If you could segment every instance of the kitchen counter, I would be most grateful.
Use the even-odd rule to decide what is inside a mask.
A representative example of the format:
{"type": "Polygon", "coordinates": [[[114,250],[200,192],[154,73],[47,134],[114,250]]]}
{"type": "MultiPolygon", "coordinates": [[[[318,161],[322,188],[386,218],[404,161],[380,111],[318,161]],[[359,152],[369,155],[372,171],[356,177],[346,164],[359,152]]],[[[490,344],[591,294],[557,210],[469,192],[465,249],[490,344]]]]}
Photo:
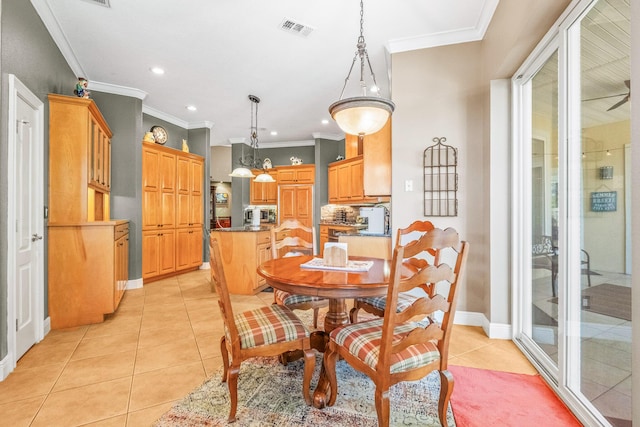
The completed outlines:
{"type": "Polygon", "coordinates": [[[215,231],[218,232],[254,232],[269,231],[272,227],[272,225],[263,225],[259,227],[245,226],[240,227],[220,228],[216,228],[215,231]]]}

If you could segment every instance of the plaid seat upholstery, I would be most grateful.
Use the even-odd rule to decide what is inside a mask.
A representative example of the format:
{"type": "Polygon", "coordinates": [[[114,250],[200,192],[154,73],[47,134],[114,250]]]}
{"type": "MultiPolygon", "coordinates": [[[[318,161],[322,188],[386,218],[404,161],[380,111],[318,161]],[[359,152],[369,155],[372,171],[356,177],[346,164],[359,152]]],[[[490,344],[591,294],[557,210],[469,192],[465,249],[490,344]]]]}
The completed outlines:
{"type": "MultiPolygon", "coordinates": [[[[354,355],[371,367],[375,369],[378,362],[384,318],[379,318],[373,320],[354,324],[350,324],[334,329],[330,334],[330,339],[339,345],[348,349],[350,353],[354,355]]],[[[414,345],[398,353],[392,355],[390,373],[396,373],[413,369],[440,359],[440,355],[435,342],[428,342],[414,345]]],[[[410,322],[395,326],[393,342],[396,342],[418,326],[425,327],[427,324],[410,322]]]]}
{"type": "MultiPolygon", "coordinates": [[[[358,302],[359,301],[366,303],[384,312],[386,305],[387,295],[383,296],[373,297],[368,297],[358,298],[358,302]]],[[[416,299],[416,297],[409,294],[399,293],[398,296],[398,302],[396,310],[397,312],[401,312],[412,304],[416,299]]]]}
{"type": "Polygon", "coordinates": [[[297,304],[324,300],[324,298],[312,296],[293,294],[289,293],[285,291],[275,289],[274,291],[276,300],[287,306],[297,304]]]}
{"type": "MultiPolygon", "coordinates": [[[[299,319],[292,311],[285,307],[277,305],[272,305],[249,311],[243,312],[234,316],[234,321],[237,326],[241,345],[241,348],[248,348],[282,342],[297,340],[310,335],[308,330],[299,319]]],[[[227,333],[228,341],[230,338],[227,333]]]]}

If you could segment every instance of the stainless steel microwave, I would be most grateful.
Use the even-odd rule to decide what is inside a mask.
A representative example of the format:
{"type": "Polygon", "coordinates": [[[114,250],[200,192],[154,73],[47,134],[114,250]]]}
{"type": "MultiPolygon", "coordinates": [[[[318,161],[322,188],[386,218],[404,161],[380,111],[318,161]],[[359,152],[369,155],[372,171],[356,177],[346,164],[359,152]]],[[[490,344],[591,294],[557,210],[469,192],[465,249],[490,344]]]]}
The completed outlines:
{"type": "MultiPolygon", "coordinates": [[[[259,207],[260,217],[260,223],[266,223],[275,224],[277,221],[277,208],[274,206],[266,206],[264,207],[259,207]]],[[[253,214],[256,207],[254,206],[245,208],[244,213],[244,224],[251,224],[253,221],[253,214]]]]}

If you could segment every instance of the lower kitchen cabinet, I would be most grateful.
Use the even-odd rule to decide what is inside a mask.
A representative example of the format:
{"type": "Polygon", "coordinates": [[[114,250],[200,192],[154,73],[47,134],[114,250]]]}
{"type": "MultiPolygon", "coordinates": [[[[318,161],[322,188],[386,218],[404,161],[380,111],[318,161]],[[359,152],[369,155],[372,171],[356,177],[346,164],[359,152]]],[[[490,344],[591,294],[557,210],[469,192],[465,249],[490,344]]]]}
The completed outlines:
{"type": "Polygon", "coordinates": [[[203,233],[201,227],[191,227],[191,228],[176,229],[176,271],[197,267],[199,267],[202,263],[202,237],[203,233]]]}
{"type": "Polygon", "coordinates": [[[232,294],[254,295],[268,286],[262,277],[258,275],[256,269],[262,263],[271,259],[271,253],[270,232],[265,230],[259,231],[220,231],[212,230],[210,238],[215,239],[219,242],[225,276],[227,280],[228,290],[232,294]]]}
{"type": "Polygon", "coordinates": [[[101,221],[76,224],[50,224],[48,228],[48,310],[52,329],[75,327],[104,321],[104,315],[112,313],[117,309],[125,289],[128,278],[129,221],[101,221]]]}
{"type": "Polygon", "coordinates": [[[143,250],[142,257],[142,275],[143,279],[154,278],[175,272],[175,230],[142,231],[142,246],[143,250]]]}

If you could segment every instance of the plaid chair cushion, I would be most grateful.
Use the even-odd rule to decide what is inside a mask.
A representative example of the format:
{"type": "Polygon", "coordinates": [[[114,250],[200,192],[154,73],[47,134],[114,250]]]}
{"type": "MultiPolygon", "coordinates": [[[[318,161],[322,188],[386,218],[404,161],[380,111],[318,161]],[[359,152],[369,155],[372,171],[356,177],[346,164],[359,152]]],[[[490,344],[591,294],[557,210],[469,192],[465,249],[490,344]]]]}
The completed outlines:
{"type": "MultiPolygon", "coordinates": [[[[350,324],[334,329],[330,334],[330,339],[342,346],[347,348],[349,352],[360,359],[372,368],[375,369],[378,362],[382,332],[383,318],[354,324],[350,324]]],[[[390,373],[395,373],[409,370],[426,365],[441,358],[435,342],[429,342],[412,346],[398,353],[392,355],[390,373]]],[[[397,325],[394,330],[394,342],[398,341],[405,335],[418,326],[426,327],[426,324],[411,322],[397,325]]]]}
{"type": "Polygon", "coordinates": [[[297,316],[292,311],[285,307],[277,305],[271,305],[261,308],[236,314],[234,320],[238,330],[241,344],[241,348],[248,348],[280,342],[285,342],[299,339],[309,336],[309,332],[297,316]]]}
{"type": "MultiPolygon", "coordinates": [[[[386,301],[387,297],[386,296],[370,297],[358,298],[358,300],[366,303],[384,312],[386,305],[386,301]]],[[[403,293],[398,293],[398,302],[396,310],[398,312],[400,312],[411,305],[416,299],[416,297],[412,295],[403,293]]]]}
{"type": "Polygon", "coordinates": [[[324,298],[314,296],[310,296],[294,294],[289,293],[285,291],[275,289],[274,291],[276,300],[281,301],[285,305],[292,305],[302,303],[317,301],[323,300],[324,298]]]}

